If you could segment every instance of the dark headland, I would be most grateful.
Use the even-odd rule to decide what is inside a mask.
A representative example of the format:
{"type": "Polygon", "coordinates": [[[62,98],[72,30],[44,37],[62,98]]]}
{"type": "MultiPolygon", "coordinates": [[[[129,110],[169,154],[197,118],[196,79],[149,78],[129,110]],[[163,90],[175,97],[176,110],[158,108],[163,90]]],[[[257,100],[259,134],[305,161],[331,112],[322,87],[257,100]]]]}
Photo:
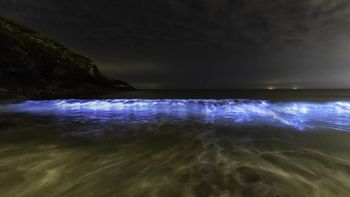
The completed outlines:
{"type": "Polygon", "coordinates": [[[90,96],[108,94],[118,91],[134,90],[129,84],[120,80],[109,79],[100,73],[96,65],[89,59],[71,51],[59,43],[52,40],[43,34],[39,33],[0,16],[0,99],[26,99],[24,98],[34,99],[66,98],[90,96]]]}

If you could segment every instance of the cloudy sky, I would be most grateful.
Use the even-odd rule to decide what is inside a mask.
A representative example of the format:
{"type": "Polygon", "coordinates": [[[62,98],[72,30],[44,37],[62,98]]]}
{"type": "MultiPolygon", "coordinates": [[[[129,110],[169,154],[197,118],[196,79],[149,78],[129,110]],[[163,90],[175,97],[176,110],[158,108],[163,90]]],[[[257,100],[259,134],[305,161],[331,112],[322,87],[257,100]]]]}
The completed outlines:
{"type": "Polygon", "coordinates": [[[126,81],[138,88],[263,88],[271,86],[283,88],[350,88],[350,0],[344,0],[210,0],[56,0],[0,0],[0,15],[10,18],[41,32],[62,43],[71,49],[92,59],[106,75],[126,81]]]}

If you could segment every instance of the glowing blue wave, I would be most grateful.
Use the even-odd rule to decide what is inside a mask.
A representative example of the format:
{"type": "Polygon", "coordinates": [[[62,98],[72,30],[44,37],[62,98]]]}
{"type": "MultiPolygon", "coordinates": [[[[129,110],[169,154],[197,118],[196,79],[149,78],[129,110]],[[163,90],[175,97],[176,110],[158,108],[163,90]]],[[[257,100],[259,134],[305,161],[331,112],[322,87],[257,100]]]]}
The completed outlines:
{"type": "Polygon", "coordinates": [[[220,121],[226,124],[257,124],[293,128],[298,130],[319,129],[325,128],[343,131],[350,131],[350,102],[345,101],[321,103],[297,102],[280,102],[274,103],[266,101],[242,100],[198,100],[194,99],[190,100],[169,99],[155,100],[127,99],[114,99],[112,100],[61,100],[39,101],[28,101],[16,104],[9,104],[0,106],[0,112],[6,113],[20,112],[71,117],[83,119],[106,120],[144,122],[157,120],[154,117],[165,116],[170,116],[176,119],[184,119],[193,117],[212,122],[220,121]]]}

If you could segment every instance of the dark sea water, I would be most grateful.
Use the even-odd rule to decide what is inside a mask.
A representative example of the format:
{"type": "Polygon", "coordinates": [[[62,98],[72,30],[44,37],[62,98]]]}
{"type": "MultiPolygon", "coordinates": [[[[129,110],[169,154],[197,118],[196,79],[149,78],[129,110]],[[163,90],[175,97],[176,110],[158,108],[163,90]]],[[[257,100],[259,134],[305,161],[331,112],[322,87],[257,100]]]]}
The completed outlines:
{"type": "Polygon", "coordinates": [[[95,99],[77,99],[34,101],[24,101],[0,104],[0,197],[38,197],[101,196],[132,197],[137,196],[182,197],[211,196],[226,197],[253,196],[280,197],[331,197],[335,196],[346,197],[350,196],[350,92],[342,90],[324,91],[264,91],[260,90],[220,91],[146,91],[124,92],[95,99]]]}

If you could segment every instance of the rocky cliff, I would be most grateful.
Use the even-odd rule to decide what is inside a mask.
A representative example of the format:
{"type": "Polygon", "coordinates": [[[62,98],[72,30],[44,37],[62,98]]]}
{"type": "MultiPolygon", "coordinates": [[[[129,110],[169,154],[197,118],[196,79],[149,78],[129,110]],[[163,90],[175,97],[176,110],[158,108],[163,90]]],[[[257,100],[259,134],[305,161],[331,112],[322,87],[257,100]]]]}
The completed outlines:
{"type": "Polygon", "coordinates": [[[42,34],[17,24],[11,20],[0,17],[0,98],[26,97],[29,98],[48,98],[69,97],[91,95],[97,95],[106,93],[110,93],[117,90],[131,90],[133,88],[123,81],[109,79],[101,75],[96,65],[90,60],[69,50],[62,45],[50,39],[46,36],[42,34]]]}

